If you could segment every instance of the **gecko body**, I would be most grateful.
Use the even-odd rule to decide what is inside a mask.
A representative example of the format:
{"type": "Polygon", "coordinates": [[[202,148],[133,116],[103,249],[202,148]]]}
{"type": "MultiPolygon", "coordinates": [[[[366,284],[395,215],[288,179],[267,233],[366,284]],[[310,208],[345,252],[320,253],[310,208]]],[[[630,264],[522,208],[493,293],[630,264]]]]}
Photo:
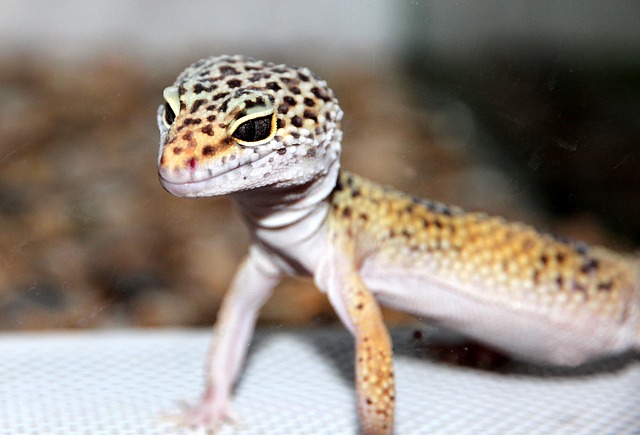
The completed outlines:
{"type": "Polygon", "coordinates": [[[325,292],[340,319],[354,336],[356,350],[355,365],[359,415],[363,434],[392,433],[395,396],[391,341],[381,315],[379,302],[463,333],[504,351],[530,360],[574,366],[590,359],[638,347],[640,340],[640,283],[638,258],[540,233],[528,226],[418,198],[376,184],[340,168],[342,112],[330,87],[308,69],[274,64],[240,56],[221,56],[201,60],[188,67],[164,93],[165,103],[158,110],[160,145],[158,164],[161,183],[169,192],[182,197],[232,196],[251,234],[251,246],[226,295],[218,317],[215,340],[208,360],[206,389],[200,402],[179,416],[180,423],[216,427],[230,417],[231,388],[238,376],[259,310],[283,275],[311,275],[319,289],[325,292]]]}

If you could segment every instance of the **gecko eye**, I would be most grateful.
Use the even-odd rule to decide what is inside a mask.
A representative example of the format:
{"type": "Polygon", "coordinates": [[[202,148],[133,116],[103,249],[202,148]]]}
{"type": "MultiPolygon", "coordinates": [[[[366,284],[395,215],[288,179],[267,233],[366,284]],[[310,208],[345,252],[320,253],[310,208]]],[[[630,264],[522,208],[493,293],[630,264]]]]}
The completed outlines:
{"type": "Polygon", "coordinates": [[[277,128],[276,115],[276,110],[274,106],[274,98],[261,92],[252,91],[248,91],[229,103],[227,113],[234,114],[234,118],[229,124],[227,134],[236,141],[238,145],[249,147],[253,147],[267,143],[275,136],[277,128]]]}
{"type": "Polygon", "coordinates": [[[168,102],[164,102],[164,120],[167,125],[170,126],[175,120],[176,115],[168,102]]]}
{"type": "Polygon", "coordinates": [[[231,136],[235,139],[242,145],[246,145],[251,146],[265,143],[272,138],[275,133],[275,112],[265,115],[252,118],[240,123],[233,130],[231,136]]]}
{"type": "Polygon", "coordinates": [[[163,96],[165,100],[164,107],[164,114],[162,118],[164,124],[167,129],[172,125],[175,120],[176,116],[180,109],[180,100],[178,88],[173,86],[166,88],[163,92],[163,96]]]}
{"type": "Polygon", "coordinates": [[[233,137],[244,142],[254,142],[261,141],[268,138],[271,132],[272,115],[269,115],[249,120],[243,123],[236,128],[233,134],[233,137]]]}

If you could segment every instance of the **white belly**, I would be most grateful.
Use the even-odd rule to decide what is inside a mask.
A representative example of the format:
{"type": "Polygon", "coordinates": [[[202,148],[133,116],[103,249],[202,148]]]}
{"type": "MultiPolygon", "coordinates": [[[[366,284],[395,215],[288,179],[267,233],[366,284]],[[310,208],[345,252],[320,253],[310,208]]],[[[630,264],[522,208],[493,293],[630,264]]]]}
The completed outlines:
{"type": "Polygon", "coordinates": [[[425,274],[421,276],[413,271],[381,271],[365,264],[362,271],[363,279],[382,304],[410,313],[514,355],[535,361],[563,365],[576,365],[599,356],[624,350],[633,345],[635,339],[632,326],[618,324],[612,319],[590,315],[569,315],[569,310],[534,311],[528,304],[519,304],[516,299],[508,304],[491,301],[487,296],[483,299],[461,287],[457,288],[445,282],[437,282],[435,278],[425,274]]]}

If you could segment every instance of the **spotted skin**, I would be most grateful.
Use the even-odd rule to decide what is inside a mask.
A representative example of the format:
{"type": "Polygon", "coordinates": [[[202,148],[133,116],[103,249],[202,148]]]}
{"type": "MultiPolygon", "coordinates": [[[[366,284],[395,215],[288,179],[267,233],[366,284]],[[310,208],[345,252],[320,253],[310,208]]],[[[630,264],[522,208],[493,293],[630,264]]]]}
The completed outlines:
{"type": "Polygon", "coordinates": [[[532,227],[479,213],[466,213],[462,209],[414,197],[383,187],[343,170],[331,200],[333,225],[348,236],[359,249],[355,255],[365,282],[383,302],[422,317],[427,317],[508,352],[528,359],[565,365],[575,365],[593,357],[638,346],[640,298],[638,260],[634,256],[618,254],[600,247],[592,247],[538,231],[532,227]],[[458,305],[440,310],[432,306],[441,302],[437,292],[422,299],[412,289],[405,294],[392,286],[414,278],[425,287],[437,285],[461,296],[472,304],[469,309],[458,305]],[[563,329],[566,336],[549,331],[538,332],[539,336],[517,342],[513,335],[501,333],[501,329],[512,325],[520,334],[537,332],[536,322],[563,329]],[[485,315],[493,315],[497,311],[510,311],[525,321],[526,325],[508,324],[509,317],[503,314],[495,325],[490,318],[477,323],[485,315]],[[477,320],[469,323],[463,317],[470,310],[477,320]],[[380,281],[390,282],[389,286],[382,285],[380,281]],[[479,312],[490,306],[485,314],[479,312]]]}
{"type": "Polygon", "coordinates": [[[232,196],[253,237],[248,256],[240,267],[223,304],[216,329],[216,339],[208,362],[206,390],[200,402],[173,417],[180,425],[216,427],[230,419],[230,392],[242,365],[260,307],[284,274],[312,275],[319,289],[325,292],[342,321],[354,336],[356,382],[361,430],[367,434],[387,434],[393,432],[395,399],[392,345],[381,315],[380,302],[455,330],[511,354],[537,361],[574,366],[590,359],[638,347],[640,332],[640,278],[637,258],[542,233],[529,226],[419,198],[381,186],[340,169],[342,111],[327,84],[306,68],[290,67],[239,56],[220,56],[198,61],[185,70],[164,93],[165,104],[159,108],[160,147],[158,165],[161,183],[169,192],[183,197],[232,196]]]}
{"type": "Polygon", "coordinates": [[[417,198],[379,186],[347,172],[343,172],[332,200],[333,218],[355,238],[355,244],[376,251],[376,255],[361,254],[361,258],[374,257],[376,262],[409,269],[417,268],[470,287],[478,298],[490,297],[491,301],[509,304],[514,298],[531,305],[530,310],[550,310],[559,304],[566,304],[565,309],[573,309],[576,316],[581,312],[589,316],[610,316],[624,324],[638,294],[636,282],[638,277],[637,258],[630,256],[620,255],[599,247],[569,241],[558,236],[542,233],[529,226],[480,213],[466,213],[459,208],[417,198]]]}
{"type": "MultiPolygon", "coordinates": [[[[172,127],[170,134],[164,137],[159,162],[161,173],[170,174],[164,181],[177,183],[192,182],[251,164],[254,174],[250,177],[245,174],[230,172],[228,177],[221,177],[207,189],[190,194],[201,196],[219,195],[268,185],[296,177],[301,166],[323,164],[325,154],[334,159],[339,153],[340,132],[335,125],[343,114],[327,84],[305,68],[293,68],[238,56],[225,56],[198,61],[184,71],[177,79],[174,85],[164,92],[169,101],[159,109],[159,120],[172,127]],[[232,137],[234,126],[252,111],[270,111],[274,111],[273,134],[270,141],[258,145],[242,146],[232,137]],[[170,107],[175,117],[171,123],[167,123],[166,111],[170,107]],[[251,185],[246,184],[247,178],[251,178],[251,185]],[[285,158],[276,158],[286,154],[285,158]]],[[[309,169],[308,175],[318,171],[309,169]]]]}

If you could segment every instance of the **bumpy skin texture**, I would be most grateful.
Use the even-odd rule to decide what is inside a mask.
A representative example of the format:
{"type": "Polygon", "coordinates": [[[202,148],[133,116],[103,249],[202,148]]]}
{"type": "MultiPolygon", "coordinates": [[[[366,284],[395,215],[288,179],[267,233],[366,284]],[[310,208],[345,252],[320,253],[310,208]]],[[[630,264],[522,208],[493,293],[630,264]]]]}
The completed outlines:
{"type": "Polygon", "coordinates": [[[310,71],[303,68],[293,68],[240,57],[227,57],[204,59],[187,68],[177,79],[174,86],[164,92],[177,116],[169,134],[163,141],[159,161],[165,187],[178,186],[186,182],[193,183],[203,182],[201,186],[189,186],[189,190],[184,190],[185,196],[206,196],[219,195],[271,185],[277,182],[287,184],[301,184],[324,168],[306,168],[310,165],[322,166],[325,161],[325,154],[329,153],[328,159],[336,159],[339,153],[339,134],[335,127],[342,114],[331,90],[310,71]],[[249,113],[269,111],[275,111],[274,135],[268,142],[255,146],[240,146],[232,136],[234,125],[249,113]]]}
{"type": "Polygon", "coordinates": [[[378,185],[343,171],[332,199],[332,216],[359,248],[357,256],[365,282],[382,302],[443,324],[503,350],[527,359],[564,365],[575,365],[597,356],[634,347],[638,343],[640,289],[638,283],[638,262],[635,257],[618,254],[600,247],[592,247],[538,231],[529,226],[480,213],[467,213],[459,208],[417,198],[378,185]]]}
{"type": "Polygon", "coordinates": [[[327,84],[307,69],[273,64],[239,56],[221,56],[198,61],[185,70],[164,93],[166,103],[157,110],[161,135],[158,165],[162,185],[177,196],[197,197],[229,194],[235,201],[253,238],[249,253],[239,269],[221,309],[208,366],[206,391],[198,404],[172,417],[180,424],[216,427],[231,417],[230,392],[240,370],[259,310],[284,274],[312,275],[318,287],[326,292],[339,317],[354,336],[356,349],[355,363],[359,413],[363,434],[392,433],[395,397],[391,343],[377,303],[381,302],[443,325],[512,354],[537,361],[574,365],[592,358],[638,347],[640,307],[638,259],[541,233],[528,226],[418,198],[381,186],[339,169],[342,111],[327,84]]]}

